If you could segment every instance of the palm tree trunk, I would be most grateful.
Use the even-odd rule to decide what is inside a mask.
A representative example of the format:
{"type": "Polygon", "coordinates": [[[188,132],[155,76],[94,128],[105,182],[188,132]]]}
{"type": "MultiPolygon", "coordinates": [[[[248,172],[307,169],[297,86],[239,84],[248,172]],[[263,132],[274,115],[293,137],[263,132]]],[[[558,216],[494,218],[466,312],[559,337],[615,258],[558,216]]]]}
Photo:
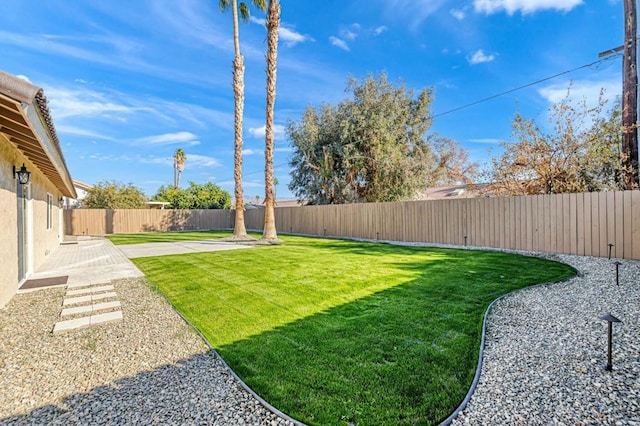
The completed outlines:
{"type": "Polygon", "coordinates": [[[239,41],[238,17],[237,0],[232,0],[232,6],[233,22],[235,57],[233,65],[234,113],[234,173],[235,217],[233,239],[247,239],[248,237],[245,225],[244,216],[244,200],[242,182],[242,172],[243,124],[244,94],[244,59],[240,52],[239,41]]]}
{"type": "Polygon", "coordinates": [[[234,71],[233,76],[234,80],[235,116],[235,131],[234,153],[235,211],[235,219],[233,236],[237,238],[246,238],[247,234],[244,219],[244,200],[242,182],[242,175],[243,121],[244,93],[244,60],[241,54],[234,59],[234,71]]]}
{"type": "Polygon", "coordinates": [[[267,31],[267,54],[266,58],[267,66],[267,95],[265,137],[265,221],[262,239],[268,242],[277,241],[277,236],[275,218],[275,209],[273,171],[273,160],[274,138],[273,130],[275,101],[276,95],[277,53],[278,36],[280,20],[280,7],[279,0],[269,0],[266,23],[267,31]]]}
{"type": "Polygon", "coordinates": [[[174,188],[177,188],[177,159],[174,158],[174,188]]]}

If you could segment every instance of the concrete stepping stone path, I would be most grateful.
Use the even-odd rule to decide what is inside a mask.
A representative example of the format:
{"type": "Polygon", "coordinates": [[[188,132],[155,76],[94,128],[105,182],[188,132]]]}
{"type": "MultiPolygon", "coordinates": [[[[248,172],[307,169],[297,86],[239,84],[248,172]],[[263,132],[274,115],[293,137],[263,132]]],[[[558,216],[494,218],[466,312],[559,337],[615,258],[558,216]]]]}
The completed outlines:
{"type": "Polygon", "coordinates": [[[99,283],[90,285],[68,285],[66,294],[62,304],[63,308],[60,314],[61,320],[54,325],[53,332],[55,333],[72,330],[104,323],[123,320],[120,301],[117,298],[117,294],[114,290],[114,286],[107,283],[99,283]]]}

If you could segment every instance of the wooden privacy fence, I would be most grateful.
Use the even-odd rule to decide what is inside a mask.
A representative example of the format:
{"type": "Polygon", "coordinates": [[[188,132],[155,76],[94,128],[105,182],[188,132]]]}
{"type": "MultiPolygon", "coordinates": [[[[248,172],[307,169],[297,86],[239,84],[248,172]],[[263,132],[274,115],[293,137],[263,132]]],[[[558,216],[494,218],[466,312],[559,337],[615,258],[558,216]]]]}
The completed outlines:
{"type": "Polygon", "coordinates": [[[69,235],[97,235],[162,231],[173,231],[227,229],[233,227],[234,212],[230,210],[176,210],[154,209],[72,209],[64,211],[65,233],[69,235]]]}
{"type": "MultiPolygon", "coordinates": [[[[463,245],[596,256],[607,257],[611,245],[611,256],[621,258],[640,259],[640,191],[613,192],[480,198],[446,200],[276,208],[276,223],[279,233],[337,236],[383,240],[463,245]]],[[[111,212],[103,210],[67,210],[65,214],[66,231],[75,234],[94,234],[140,232],[156,230],[231,229],[233,225],[233,212],[216,210],[116,210],[111,212]]],[[[245,211],[246,229],[263,230],[264,209],[254,209],[245,211]]]]}

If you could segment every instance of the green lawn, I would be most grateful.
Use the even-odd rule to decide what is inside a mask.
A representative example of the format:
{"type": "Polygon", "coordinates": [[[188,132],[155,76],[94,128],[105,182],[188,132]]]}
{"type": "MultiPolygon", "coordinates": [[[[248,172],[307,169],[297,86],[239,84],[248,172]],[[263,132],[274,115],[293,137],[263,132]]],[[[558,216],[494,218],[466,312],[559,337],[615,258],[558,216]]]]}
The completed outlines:
{"type": "Polygon", "coordinates": [[[492,300],[503,294],[536,283],[561,280],[576,273],[566,265],[539,259],[495,252],[409,247],[350,241],[287,236],[283,245],[258,247],[241,250],[134,259],[135,263],[207,338],[240,377],[255,391],[279,409],[306,423],[322,425],[435,424],[447,417],[459,404],[468,390],[474,375],[481,336],[482,315],[492,300]]]}
{"type": "Polygon", "coordinates": [[[107,238],[117,245],[137,244],[141,243],[162,242],[185,241],[189,241],[211,239],[221,239],[230,235],[229,231],[188,231],[186,232],[182,232],[160,233],[156,232],[128,234],[107,235],[107,238]]]}

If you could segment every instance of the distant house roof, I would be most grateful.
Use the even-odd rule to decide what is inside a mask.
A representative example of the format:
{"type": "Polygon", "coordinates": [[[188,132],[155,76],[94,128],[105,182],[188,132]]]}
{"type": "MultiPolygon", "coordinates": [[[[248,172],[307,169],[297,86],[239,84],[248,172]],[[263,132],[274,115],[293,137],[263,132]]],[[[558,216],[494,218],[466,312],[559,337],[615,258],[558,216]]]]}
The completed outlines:
{"type": "Polygon", "coordinates": [[[93,186],[93,185],[88,184],[74,179],[75,180],[72,180],[74,187],[82,190],[86,191],[94,187],[93,186]]]}
{"type": "Polygon", "coordinates": [[[47,104],[47,100],[42,89],[24,80],[10,74],[0,71],[0,130],[13,145],[27,157],[32,164],[36,167],[66,196],[72,198],[77,197],[72,180],[64,159],[60,145],[47,104]]]}
{"type": "Polygon", "coordinates": [[[418,198],[420,200],[438,200],[443,199],[466,198],[474,198],[483,196],[480,191],[480,190],[486,186],[485,184],[477,184],[469,185],[464,184],[458,185],[426,189],[418,198]]]}
{"type": "Polygon", "coordinates": [[[172,204],[170,202],[150,201],[148,201],[147,204],[148,208],[153,209],[165,209],[165,207],[168,207],[172,204]]]}

